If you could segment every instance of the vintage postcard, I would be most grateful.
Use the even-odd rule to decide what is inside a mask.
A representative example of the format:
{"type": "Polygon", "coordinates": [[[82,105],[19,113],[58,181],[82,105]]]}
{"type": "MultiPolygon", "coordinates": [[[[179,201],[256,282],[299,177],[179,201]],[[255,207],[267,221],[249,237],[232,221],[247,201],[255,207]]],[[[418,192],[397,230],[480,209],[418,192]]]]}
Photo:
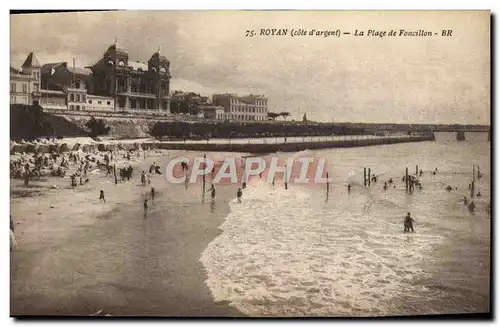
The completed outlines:
{"type": "Polygon", "coordinates": [[[491,317],[491,192],[491,15],[489,11],[241,11],[119,11],[11,14],[10,85],[10,313],[12,317],[36,316],[273,317],[403,317],[450,314],[472,314],[478,317],[491,317]]]}

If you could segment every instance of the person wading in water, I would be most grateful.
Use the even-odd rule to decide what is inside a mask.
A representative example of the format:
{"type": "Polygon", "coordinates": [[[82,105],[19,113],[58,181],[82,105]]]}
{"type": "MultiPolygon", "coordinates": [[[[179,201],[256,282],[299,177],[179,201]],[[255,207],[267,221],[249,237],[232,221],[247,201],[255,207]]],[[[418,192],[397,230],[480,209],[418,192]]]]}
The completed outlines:
{"type": "Polygon", "coordinates": [[[408,212],[404,220],[404,232],[410,232],[411,229],[411,232],[414,232],[413,222],[415,222],[415,221],[411,216],[410,212],[408,212]]]}
{"type": "Polygon", "coordinates": [[[238,188],[237,195],[238,204],[239,203],[241,203],[242,192],[241,188],[238,188]]]}
{"type": "Polygon", "coordinates": [[[144,210],[144,218],[148,217],[147,216],[148,206],[148,201],[149,200],[145,199],[143,204],[144,210]]]}
{"type": "Polygon", "coordinates": [[[104,195],[104,191],[102,190],[100,190],[100,195],[99,197],[100,201],[106,203],[105,197],[104,195]]]}
{"type": "Polygon", "coordinates": [[[216,192],[214,185],[212,184],[211,188],[205,193],[211,192],[211,197],[213,200],[214,198],[215,200],[216,192]]]}

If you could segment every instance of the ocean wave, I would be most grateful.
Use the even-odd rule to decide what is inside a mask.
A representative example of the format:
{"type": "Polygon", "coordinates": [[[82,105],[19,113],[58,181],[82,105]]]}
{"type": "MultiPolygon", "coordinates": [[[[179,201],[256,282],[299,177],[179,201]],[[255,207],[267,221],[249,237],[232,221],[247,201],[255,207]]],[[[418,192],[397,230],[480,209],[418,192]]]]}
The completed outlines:
{"type": "MultiPolygon", "coordinates": [[[[336,208],[320,202],[316,194],[309,189],[292,186],[288,190],[257,181],[244,190],[241,204],[236,199],[230,202],[231,212],[220,227],[223,232],[207,246],[200,259],[207,271],[208,278],[206,282],[216,301],[227,301],[244,313],[251,316],[364,316],[391,314],[391,309],[385,304],[411,290],[412,282],[416,277],[421,278],[426,273],[417,265],[442,237],[428,233],[419,234],[419,238],[401,232],[402,225],[399,219],[388,220],[384,213],[373,210],[367,215],[358,209],[358,215],[347,214],[342,206],[336,208]]],[[[368,195],[360,195],[366,200],[368,195]]]]}

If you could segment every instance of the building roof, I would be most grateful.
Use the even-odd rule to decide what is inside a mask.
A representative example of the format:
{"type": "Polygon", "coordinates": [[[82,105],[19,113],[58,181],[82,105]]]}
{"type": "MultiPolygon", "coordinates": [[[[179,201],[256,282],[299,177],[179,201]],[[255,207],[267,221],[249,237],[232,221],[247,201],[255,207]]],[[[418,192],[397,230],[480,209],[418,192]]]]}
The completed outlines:
{"type": "Polygon", "coordinates": [[[40,89],[40,92],[44,94],[64,95],[65,93],[63,91],[51,90],[40,89]]]}
{"type": "Polygon", "coordinates": [[[60,66],[64,66],[65,63],[63,62],[59,62],[57,63],[52,63],[44,64],[41,69],[41,73],[44,74],[51,74],[52,68],[56,69],[60,66]]]}
{"type": "Polygon", "coordinates": [[[137,61],[129,61],[128,64],[129,67],[136,71],[140,69],[143,71],[148,71],[148,65],[145,63],[137,61]]]}
{"type": "Polygon", "coordinates": [[[22,66],[22,68],[37,68],[41,67],[39,62],[34,53],[32,52],[30,52],[28,56],[22,66]]]}
{"type": "Polygon", "coordinates": [[[115,42],[115,43],[108,47],[107,52],[109,52],[114,51],[123,53],[127,54],[127,51],[123,47],[118,44],[118,42],[115,42]]]}
{"type": "Polygon", "coordinates": [[[70,72],[79,75],[91,75],[92,73],[91,69],[87,68],[75,67],[74,69],[71,65],[69,68],[67,62],[60,62],[58,63],[53,63],[45,64],[42,66],[41,73],[44,74],[52,74],[52,69],[54,69],[54,73],[61,66],[66,68],[70,72]]]}
{"type": "Polygon", "coordinates": [[[92,73],[91,69],[87,68],[75,67],[73,69],[72,65],[71,67],[68,67],[68,70],[73,73],[81,75],[91,75],[92,73]]]}
{"type": "Polygon", "coordinates": [[[151,58],[153,59],[154,58],[158,58],[158,56],[160,60],[164,60],[168,62],[168,60],[165,56],[160,54],[159,52],[155,52],[152,56],[151,58]]]}
{"type": "Polygon", "coordinates": [[[10,67],[10,74],[20,74],[20,71],[15,68],[11,66],[10,67]]]}

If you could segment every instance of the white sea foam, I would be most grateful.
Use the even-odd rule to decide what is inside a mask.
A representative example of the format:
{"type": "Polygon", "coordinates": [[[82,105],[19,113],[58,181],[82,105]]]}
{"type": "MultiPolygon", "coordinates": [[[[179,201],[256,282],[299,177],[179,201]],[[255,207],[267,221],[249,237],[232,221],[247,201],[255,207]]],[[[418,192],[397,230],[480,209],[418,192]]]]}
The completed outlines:
{"type": "MultiPolygon", "coordinates": [[[[366,195],[359,195],[352,201],[365,201],[365,205],[355,206],[347,200],[337,205],[326,204],[309,190],[293,186],[286,190],[280,184],[274,187],[257,181],[244,190],[241,204],[234,200],[230,203],[231,212],[220,227],[223,231],[204,251],[200,260],[206,268],[208,275],[207,283],[216,301],[226,300],[246,314],[253,316],[293,316],[318,315],[339,316],[362,315],[366,316],[391,314],[391,307],[386,305],[405,292],[412,291],[412,280],[426,275],[417,265],[433,245],[440,241],[440,236],[423,231],[416,236],[402,233],[401,219],[388,220],[384,210],[377,210],[378,206],[369,203],[385,200],[366,195]]],[[[345,189],[344,185],[337,187],[345,189]]]]}

